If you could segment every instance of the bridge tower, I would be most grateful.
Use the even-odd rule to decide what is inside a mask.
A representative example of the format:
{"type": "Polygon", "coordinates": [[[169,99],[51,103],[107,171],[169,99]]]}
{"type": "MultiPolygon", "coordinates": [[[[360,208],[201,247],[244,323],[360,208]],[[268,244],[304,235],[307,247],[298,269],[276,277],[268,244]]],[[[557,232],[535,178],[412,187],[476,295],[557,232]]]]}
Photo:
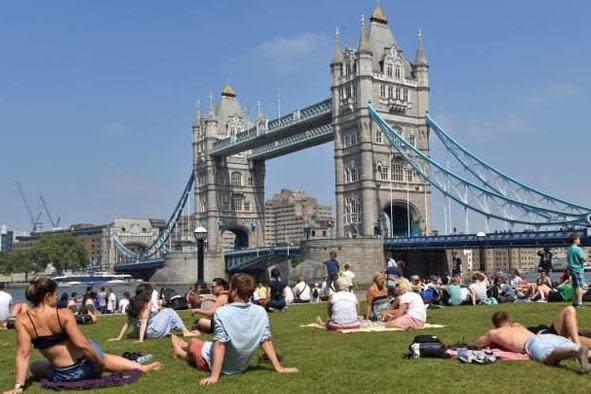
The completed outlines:
{"type": "MultiPolygon", "coordinates": [[[[264,228],[262,222],[264,211],[264,187],[265,165],[263,160],[248,160],[245,152],[226,157],[214,157],[209,154],[215,141],[229,137],[235,138],[236,134],[254,126],[240,106],[233,88],[228,85],[223,89],[217,109],[214,109],[213,96],[210,95],[209,111],[204,118],[198,107],[193,126],[193,160],[195,180],[195,222],[208,229],[207,248],[210,255],[220,255],[226,250],[264,245],[264,228]]],[[[264,124],[264,117],[259,108],[255,122],[264,124]]],[[[215,268],[215,272],[223,273],[223,266],[215,268]]]]}
{"type": "Polygon", "coordinates": [[[373,11],[367,27],[363,16],[361,20],[361,33],[357,49],[341,48],[340,37],[338,30],[331,65],[331,84],[333,115],[332,123],[335,137],[335,164],[337,237],[366,237],[381,234],[385,236],[429,233],[431,225],[431,191],[429,186],[404,164],[402,158],[393,153],[385,138],[369,118],[367,105],[368,101],[413,144],[428,154],[429,150],[429,132],[424,117],[429,108],[429,93],[428,64],[422,44],[422,33],[418,37],[418,47],[414,61],[409,61],[395,41],[384,12],[378,5],[373,11]]]}

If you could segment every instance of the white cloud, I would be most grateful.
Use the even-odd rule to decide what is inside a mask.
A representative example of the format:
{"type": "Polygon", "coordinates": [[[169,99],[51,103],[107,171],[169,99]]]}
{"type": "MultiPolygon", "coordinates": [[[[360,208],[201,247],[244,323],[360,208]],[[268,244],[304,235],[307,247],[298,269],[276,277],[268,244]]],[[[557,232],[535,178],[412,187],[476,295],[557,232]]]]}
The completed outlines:
{"type": "Polygon", "coordinates": [[[532,91],[524,97],[525,104],[533,106],[542,106],[561,103],[574,99],[582,95],[583,89],[578,85],[570,83],[557,83],[548,85],[536,91],[532,91]]]}
{"type": "Polygon", "coordinates": [[[307,32],[291,37],[276,37],[270,40],[264,42],[257,46],[257,51],[263,55],[267,60],[282,61],[289,61],[298,59],[304,56],[310,55],[319,49],[325,49],[330,47],[330,38],[325,34],[307,32]]]}

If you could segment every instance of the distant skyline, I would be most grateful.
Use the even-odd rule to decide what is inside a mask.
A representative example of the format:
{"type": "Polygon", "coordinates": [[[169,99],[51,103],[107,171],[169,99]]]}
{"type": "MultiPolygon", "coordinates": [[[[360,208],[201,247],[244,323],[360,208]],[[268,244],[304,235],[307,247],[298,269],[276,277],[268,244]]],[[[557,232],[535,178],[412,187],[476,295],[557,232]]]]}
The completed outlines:
{"type": "MultiPolygon", "coordinates": [[[[98,2],[69,0],[58,2],[11,2],[0,5],[0,100],[0,222],[15,230],[30,230],[30,221],[14,182],[21,181],[35,215],[42,208],[38,195],[44,195],[54,217],[60,217],[62,226],[77,223],[108,223],[115,217],[169,217],[191,171],[191,127],[197,99],[206,112],[210,91],[217,101],[225,84],[232,84],[240,102],[254,117],[258,100],[268,118],[276,118],[280,93],[282,114],[329,97],[329,68],[336,26],[341,30],[343,46],[357,47],[361,14],[370,15],[376,1],[317,1],[198,2],[186,0],[167,4],[153,0],[127,3],[110,0],[98,2]]],[[[591,186],[587,172],[591,135],[585,119],[591,99],[589,2],[511,1],[482,2],[386,1],[381,1],[397,43],[410,59],[414,59],[417,30],[422,29],[431,78],[431,114],[452,134],[475,153],[511,175],[549,193],[591,207],[591,186]]],[[[284,188],[304,190],[322,203],[334,206],[334,149],[331,143],[267,162],[266,191],[267,199],[284,188]]],[[[434,191],[433,226],[442,230],[441,197],[434,191]]],[[[441,155],[441,149],[433,145],[433,156],[441,155]]],[[[47,217],[43,214],[44,229],[49,229],[47,217]]]]}

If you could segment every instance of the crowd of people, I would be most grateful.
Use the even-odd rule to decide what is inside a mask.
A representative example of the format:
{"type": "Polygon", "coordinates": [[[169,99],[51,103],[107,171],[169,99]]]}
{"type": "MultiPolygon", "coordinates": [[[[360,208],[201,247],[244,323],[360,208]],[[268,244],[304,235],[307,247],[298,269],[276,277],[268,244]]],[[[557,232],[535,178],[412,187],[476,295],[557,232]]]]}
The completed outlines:
{"type": "Polygon", "coordinates": [[[569,266],[557,283],[551,280],[546,269],[542,269],[534,283],[530,283],[515,269],[510,276],[500,273],[489,276],[481,272],[473,272],[470,284],[464,284],[459,256],[452,254],[452,275],[431,276],[427,278],[403,276],[407,265],[387,254],[384,271],[377,272],[367,290],[365,307],[361,309],[356,293],[357,284],[350,264],[340,265],[335,252],[331,252],[326,263],[327,275],[321,287],[317,282],[312,288],[301,275],[291,287],[283,280],[279,269],[273,269],[268,283],[257,282],[252,276],[243,273],[233,275],[229,282],[222,278],[214,278],[211,282],[211,293],[206,293],[198,282],[182,296],[167,297],[148,283],[138,284],[132,297],[126,292],[119,301],[111,288],[101,288],[97,293],[90,286],[80,299],[76,293],[57,295],[57,283],[48,277],[33,278],[26,291],[27,304],[19,303],[10,310],[12,299],[0,283],[0,321],[13,320],[17,339],[15,388],[9,392],[22,392],[29,369],[33,376],[59,382],[79,381],[100,376],[103,371],[118,372],[136,370],[146,374],[161,369],[163,363],[148,361],[144,364],[104,352],[99,344],[86,337],[79,328],[79,317],[89,315],[93,323],[97,323],[99,314],[124,313],[127,317],[118,335],[109,341],[119,341],[130,337],[139,342],[172,336],[171,346],[176,357],[185,360],[192,366],[209,374],[200,381],[204,385],[216,384],[222,374],[234,374],[244,372],[258,346],[277,373],[297,372],[297,369],[282,366],[271,339],[268,312],[284,310],[289,304],[314,302],[322,299],[327,301],[327,320],[317,316],[316,322],[330,330],[355,329],[361,326],[363,320],[381,322],[385,328],[420,329],[426,324],[428,307],[519,302],[572,301],[572,306],[563,309],[550,325],[539,329],[528,329],[510,320],[507,313],[498,310],[492,317],[494,328],[476,340],[479,348],[495,344],[508,350],[527,354],[533,359],[549,365],[557,365],[560,361],[571,358],[578,360],[584,373],[588,373],[591,339],[579,334],[575,307],[582,307],[584,282],[583,263],[587,258],[580,247],[578,237],[572,236],[567,255],[569,266]],[[180,298],[184,304],[190,306],[192,315],[199,315],[189,329],[175,310],[165,306],[174,305],[173,298],[180,298]],[[46,360],[30,362],[33,347],[38,349],[46,360]],[[213,338],[209,342],[197,338],[202,333],[211,333],[213,338]]]}

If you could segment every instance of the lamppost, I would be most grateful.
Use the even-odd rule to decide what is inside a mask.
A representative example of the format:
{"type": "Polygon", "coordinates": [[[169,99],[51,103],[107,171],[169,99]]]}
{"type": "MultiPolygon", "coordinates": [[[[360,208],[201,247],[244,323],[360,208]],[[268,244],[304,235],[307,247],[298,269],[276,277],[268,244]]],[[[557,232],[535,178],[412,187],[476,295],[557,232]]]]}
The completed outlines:
{"type": "Polygon", "coordinates": [[[197,282],[204,282],[204,243],[207,237],[207,230],[202,226],[198,226],[194,231],[194,237],[197,242],[197,282]]]}
{"type": "Polygon", "coordinates": [[[482,232],[477,232],[476,237],[479,242],[479,250],[480,254],[479,259],[479,270],[484,273],[486,269],[486,255],[484,247],[484,242],[486,238],[486,233],[482,232]]]}

